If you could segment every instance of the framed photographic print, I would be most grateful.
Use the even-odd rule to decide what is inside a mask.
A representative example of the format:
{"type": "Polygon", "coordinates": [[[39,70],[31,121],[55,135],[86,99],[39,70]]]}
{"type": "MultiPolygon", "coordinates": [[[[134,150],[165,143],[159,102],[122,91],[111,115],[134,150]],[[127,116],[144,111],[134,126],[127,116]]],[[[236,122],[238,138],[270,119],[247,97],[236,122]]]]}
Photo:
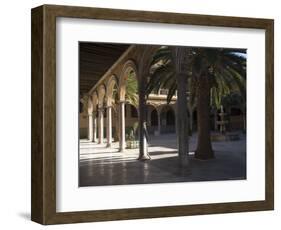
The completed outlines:
{"type": "Polygon", "coordinates": [[[49,5],[32,8],[32,208],[32,220],[42,224],[53,224],[176,216],[266,210],[272,210],[274,206],[274,102],[273,94],[274,34],[273,19],[263,19],[153,12],[49,5]]]}

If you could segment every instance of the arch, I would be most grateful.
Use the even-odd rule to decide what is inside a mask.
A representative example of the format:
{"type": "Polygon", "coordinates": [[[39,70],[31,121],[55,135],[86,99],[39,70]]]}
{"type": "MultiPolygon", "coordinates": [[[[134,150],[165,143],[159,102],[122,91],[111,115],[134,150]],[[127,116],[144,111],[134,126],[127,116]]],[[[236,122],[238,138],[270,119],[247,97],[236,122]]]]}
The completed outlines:
{"type": "Polygon", "coordinates": [[[172,110],[172,111],[175,115],[176,111],[174,104],[165,104],[161,106],[160,106],[159,110],[159,114],[161,114],[167,112],[168,110],[172,110]]]}
{"type": "Polygon", "coordinates": [[[98,105],[99,107],[103,107],[104,103],[104,101],[106,94],[105,96],[106,92],[106,89],[104,84],[103,84],[99,86],[98,89],[98,105]]]}
{"type": "Polygon", "coordinates": [[[136,106],[129,103],[125,103],[125,118],[138,118],[138,108],[136,106]]]}
{"type": "Polygon", "coordinates": [[[158,116],[158,112],[156,108],[156,105],[152,103],[148,103],[146,106],[147,108],[146,110],[147,114],[147,118],[148,126],[157,126],[157,122],[156,125],[152,125],[151,115],[152,111],[156,110],[157,114],[157,118],[158,116]]]}
{"type": "Polygon", "coordinates": [[[151,126],[158,126],[158,113],[156,109],[153,109],[151,112],[150,118],[151,122],[151,126]]]}
{"type": "Polygon", "coordinates": [[[161,109],[160,114],[161,132],[164,133],[171,133],[175,132],[175,112],[172,106],[168,105],[166,105],[161,109]]]}
{"type": "Polygon", "coordinates": [[[135,118],[139,117],[138,116],[138,111],[136,107],[134,105],[130,104],[129,103],[130,107],[130,117],[135,118]]]}
{"type": "Polygon", "coordinates": [[[175,125],[175,115],[173,110],[172,109],[168,109],[170,110],[167,110],[166,115],[167,122],[167,126],[174,125],[175,125]]]}
{"type": "Polygon", "coordinates": [[[114,75],[112,75],[108,80],[106,84],[106,102],[107,106],[112,106],[112,104],[114,100],[114,91],[115,89],[118,90],[118,80],[116,76],[114,75]]]}
{"type": "Polygon", "coordinates": [[[137,82],[138,82],[137,66],[133,60],[128,60],[123,66],[120,77],[119,86],[119,97],[121,101],[125,101],[126,91],[126,86],[128,74],[133,71],[135,74],[137,82]]]}

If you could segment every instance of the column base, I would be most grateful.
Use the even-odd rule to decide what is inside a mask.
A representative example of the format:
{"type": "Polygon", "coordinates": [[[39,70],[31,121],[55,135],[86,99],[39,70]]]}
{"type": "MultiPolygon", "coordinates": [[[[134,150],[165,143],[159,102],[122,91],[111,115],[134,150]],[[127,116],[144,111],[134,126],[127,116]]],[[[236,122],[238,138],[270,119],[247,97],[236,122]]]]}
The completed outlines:
{"type": "Polygon", "coordinates": [[[126,143],[120,144],[119,142],[119,152],[121,152],[125,151],[126,147],[126,143]]]}
{"type": "Polygon", "coordinates": [[[125,150],[125,148],[119,148],[119,152],[124,152],[125,150]]]}
{"type": "Polygon", "coordinates": [[[145,154],[145,155],[140,156],[139,155],[138,160],[142,161],[151,160],[151,156],[150,158],[149,154],[145,154]]]}

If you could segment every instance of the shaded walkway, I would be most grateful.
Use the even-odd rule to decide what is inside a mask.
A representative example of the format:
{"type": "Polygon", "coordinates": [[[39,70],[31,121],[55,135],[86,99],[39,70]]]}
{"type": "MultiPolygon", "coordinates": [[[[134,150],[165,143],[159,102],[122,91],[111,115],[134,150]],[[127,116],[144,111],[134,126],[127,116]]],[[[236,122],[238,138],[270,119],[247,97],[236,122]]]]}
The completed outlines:
{"type": "MultiPolygon", "coordinates": [[[[213,147],[216,154],[216,158],[208,161],[195,160],[191,154],[190,158],[192,171],[191,175],[188,169],[181,169],[179,166],[176,145],[176,137],[173,133],[172,135],[163,135],[156,137],[152,137],[150,141],[149,152],[152,159],[149,161],[141,162],[137,160],[138,154],[138,149],[130,150],[126,149],[123,153],[118,152],[118,143],[113,143],[112,148],[106,148],[106,144],[100,144],[92,143],[86,140],[80,140],[80,147],[79,186],[107,185],[134,184],[153,183],[167,183],[172,182],[195,181],[229,180],[236,179],[246,179],[246,142],[245,137],[241,133],[242,140],[225,142],[213,142],[213,147]]],[[[190,140],[190,151],[194,151],[196,144],[196,134],[190,140]]]]}

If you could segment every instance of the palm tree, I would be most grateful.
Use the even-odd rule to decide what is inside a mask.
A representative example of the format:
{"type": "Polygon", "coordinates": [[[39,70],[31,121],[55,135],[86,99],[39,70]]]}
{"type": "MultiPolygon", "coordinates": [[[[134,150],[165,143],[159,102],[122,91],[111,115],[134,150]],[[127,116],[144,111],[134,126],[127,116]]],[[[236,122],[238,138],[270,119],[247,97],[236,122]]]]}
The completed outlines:
{"type": "Polygon", "coordinates": [[[188,87],[188,96],[189,98],[187,108],[188,106],[189,118],[189,135],[192,135],[194,127],[193,129],[193,113],[196,107],[196,100],[194,96],[194,93],[191,93],[192,87],[191,89],[192,85],[191,78],[188,78],[188,83],[187,81],[188,87]]]}
{"type": "MultiPolygon", "coordinates": [[[[134,72],[132,71],[133,72],[129,72],[126,81],[126,92],[125,99],[126,103],[128,103],[136,107],[137,109],[138,105],[138,83],[134,72]]],[[[117,85],[115,85],[115,87],[113,89],[113,94],[112,98],[114,99],[112,103],[112,107],[114,111],[114,114],[118,115],[114,118],[118,121],[116,122],[119,123],[119,115],[118,117],[119,111],[119,105],[118,107],[119,102],[119,98],[117,85]]],[[[115,133],[114,138],[115,141],[119,141],[119,127],[117,124],[115,133]]]]}
{"type": "Polygon", "coordinates": [[[126,80],[126,93],[125,98],[127,103],[131,104],[137,108],[138,106],[139,99],[138,98],[138,83],[134,72],[132,71],[131,73],[130,71],[126,80]]]}
{"type": "MultiPolygon", "coordinates": [[[[213,98],[219,102],[223,96],[234,90],[238,90],[245,96],[246,78],[246,60],[245,55],[246,51],[243,49],[207,48],[191,48],[190,46],[187,59],[188,64],[187,69],[187,76],[190,80],[189,88],[190,100],[196,100],[198,119],[198,130],[197,147],[195,157],[199,159],[209,159],[214,157],[210,137],[210,123],[209,118],[211,98],[211,93],[213,98]]],[[[151,73],[147,87],[146,93],[148,94],[154,89],[166,88],[170,90],[167,97],[167,102],[169,103],[177,88],[177,82],[175,78],[175,69],[173,65],[172,57],[170,49],[168,46],[162,46],[153,58],[151,65],[151,73]]]]}

